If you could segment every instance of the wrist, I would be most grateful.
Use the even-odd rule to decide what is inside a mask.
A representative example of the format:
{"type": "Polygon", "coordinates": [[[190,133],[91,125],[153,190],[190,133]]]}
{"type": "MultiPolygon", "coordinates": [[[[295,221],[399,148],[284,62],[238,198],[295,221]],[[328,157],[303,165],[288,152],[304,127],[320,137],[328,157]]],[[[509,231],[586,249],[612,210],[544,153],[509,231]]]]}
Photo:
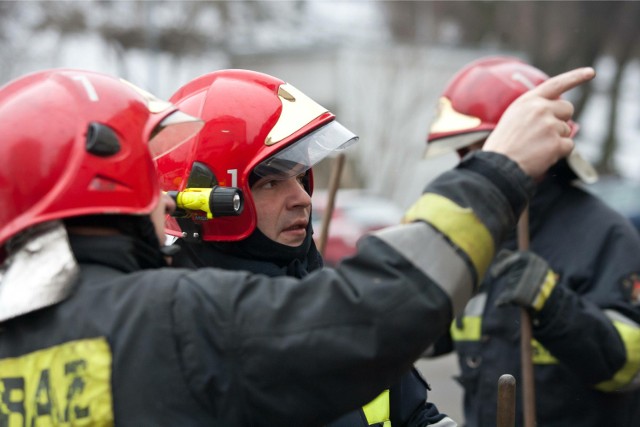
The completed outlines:
{"type": "Polygon", "coordinates": [[[535,190],[535,184],[532,178],[526,174],[516,163],[506,156],[499,153],[479,151],[465,157],[458,167],[462,169],[466,169],[483,176],[499,189],[506,199],[510,206],[515,218],[518,218],[528,201],[532,196],[535,190]]]}
{"type": "Polygon", "coordinates": [[[556,285],[557,281],[557,276],[553,271],[549,269],[539,290],[537,294],[531,304],[531,308],[538,312],[544,307],[548,299],[556,285]]]}

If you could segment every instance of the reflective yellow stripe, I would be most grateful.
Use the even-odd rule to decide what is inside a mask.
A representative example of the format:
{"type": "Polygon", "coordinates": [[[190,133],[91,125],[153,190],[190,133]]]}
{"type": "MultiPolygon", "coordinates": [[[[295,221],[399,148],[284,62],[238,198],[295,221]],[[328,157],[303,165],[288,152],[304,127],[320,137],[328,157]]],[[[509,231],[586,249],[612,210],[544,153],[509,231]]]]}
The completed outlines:
{"type": "Polygon", "coordinates": [[[111,372],[112,358],[109,346],[105,338],[95,338],[69,342],[17,357],[0,360],[0,425],[9,427],[26,426],[85,426],[108,427],[113,426],[113,408],[111,396],[111,372]]]}
{"type": "Polygon", "coordinates": [[[418,220],[426,221],[445,235],[451,241],[468,255],[476,270],[478,281],[483,277],[495,252],[493,239],[489,231],[470,208],[463,208],[447,198],[433,193],[426,193],[406,212],[403,222],[412,222],[418,220]]]}
{"type": "Polygon", "coordinates": [[[556,276],[553,271],[549,270],[542,285],[540,290],[533,303],[533,308],[538,311],[542,309],[545,303],[555,286],[557,282],[556,276]]]}
{"type": "Polygon", "coordinates": [[[458,328],[456,320],[453,321],[450,330],[451,336],[454,341],[479,341],[481,337],[482,318],[478,316],[466,316],[462,318],[462,327],[458,328]]]}
{"type": "Polygon", "coordinates": [[[597,389],[608,392],[617,391],[624,388],[640,375],[640,330],[637,326],[618,321],[612,321],[620,336],[626,349],[626,362],[620,370],[615,373],[614,377],[610,380],[602,382],[596,385],[597,389]]]}
{"type": "Polygon", "coordinates": [[[389,390],[385,390],[377,397],[362,408],[369,425],[383,423],[384,427],[391,427],[390,415],[389,390]]]}
{"type": "Polygon", "coordinates": [[[540,364],[538,365],[547,364],[557,364],[558,360],[538,341],[533,338],[531,342],[532,350],[532,360],[534,364],[540,364]]]}
{"type": "MultiPolygon", "coordinates": [[[[481,337],[482,323],[482,318],[478,316],[466,316],[462,318],[462,327],[459,328],[455,320],[451,323],[450,332],[451,336],[454,341],[480,341],[481,337]]],[[[545,348],[536,340],[532,339],[531,343],[532,347],[532,361],[536,364],[554,364],[558,363],[557,359],[545,348]]]]}

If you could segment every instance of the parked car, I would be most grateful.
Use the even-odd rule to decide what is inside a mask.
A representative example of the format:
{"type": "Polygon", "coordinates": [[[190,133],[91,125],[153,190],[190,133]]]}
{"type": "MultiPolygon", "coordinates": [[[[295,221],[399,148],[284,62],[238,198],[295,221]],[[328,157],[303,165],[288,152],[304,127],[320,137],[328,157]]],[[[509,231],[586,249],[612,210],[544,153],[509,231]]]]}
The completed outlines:
{"type": "MultiPolygon", "coordinates": [[[[337,192],[325,247],[324,255],[325,265],[334,266],[344,257],[352,255],[356,252],[356,243],[358,239],[368,232],[399,223],[403,215],[403,210],[390,200],[367,192],[363,190],[347,189],[342,189],[337,192]]],[[[321,234],[322,222],[327,205],[327,192],[323,190],[316,190],[312,198],[312,218],[315,238],[318,245],[321,234]]]]}

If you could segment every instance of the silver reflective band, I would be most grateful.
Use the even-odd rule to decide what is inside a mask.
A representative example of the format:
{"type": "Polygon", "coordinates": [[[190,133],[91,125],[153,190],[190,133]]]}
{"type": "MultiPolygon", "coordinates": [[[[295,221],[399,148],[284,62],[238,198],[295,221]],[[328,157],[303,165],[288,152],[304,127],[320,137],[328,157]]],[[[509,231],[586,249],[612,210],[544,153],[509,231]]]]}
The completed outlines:
{"type": "Polygon", "coordinates": [[[470,267],[441,234],[422,222],[417,222],[409,224],[401,225],[386,228],[371,234],[379,238],[392,247],[433,280],[450,298],[454,316],[461,314],[473,291],[473,281],[470,272],[470,267]]]}
{"type": "Polygon", "coordinates": [[[346,149],[359,140],[358,136],[334,120],[306,135],[256,166],[254,173],[261,177],[276,175],[284,179],[304,172],[323,159],[333,153],[346,149]]]}

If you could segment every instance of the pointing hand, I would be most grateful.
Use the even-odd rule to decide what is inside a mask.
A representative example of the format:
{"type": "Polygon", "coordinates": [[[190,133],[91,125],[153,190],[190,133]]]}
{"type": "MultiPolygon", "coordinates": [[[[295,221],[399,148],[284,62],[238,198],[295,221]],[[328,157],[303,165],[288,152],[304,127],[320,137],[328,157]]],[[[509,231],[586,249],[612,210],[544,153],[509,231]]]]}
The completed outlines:
{"type": "Polygon", "coordinates": [[[550,78],[536,87],[517,98],[507,109],[484,145],[482,150],[497,152],[508,156],[520,166],[524,172],[536,179],[544,174],[549,167],[570,153],[574,146],[574,142],[570,137],[570,129],[566,122],[573,117],[574,107],[569,101],[559,98],[563,93],[592,79],[595,75],[593,68],[586,67],[576,69],[550,78]]]}

